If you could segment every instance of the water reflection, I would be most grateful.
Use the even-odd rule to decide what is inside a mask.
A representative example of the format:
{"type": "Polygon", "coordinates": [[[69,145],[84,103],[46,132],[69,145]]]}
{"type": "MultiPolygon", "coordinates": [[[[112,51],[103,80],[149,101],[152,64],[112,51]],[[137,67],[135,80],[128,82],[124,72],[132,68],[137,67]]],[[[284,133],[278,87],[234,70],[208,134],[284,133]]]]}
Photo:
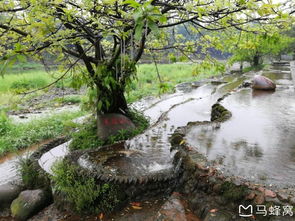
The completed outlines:
{"type": "Polygon", "coordinates": [[[252,90],[252,97],[255,98],[259,97],[268,96],[274,93],[276,91],[272,90],[252,90]]]}
{"type": "Polygon", "coordinates": [[[222,159],[222,166],[227,173],[245,177],[249,179],[259,180],[262,182],[280,185],[294,185],[295,177],[295,141],[294,137],[295,131],[295,98],[293,88],[279,88],[275,92],[265,91],[253,91],[250,89],[243,89],[229,96],[222,101],[223,105],[232,112],[233,116],[229,121],[222,123],[218,129],[210,124],[191,128],[186,138],[191,145],[196,147],[200,151],[208,156],[209,160],[222,159]]]}

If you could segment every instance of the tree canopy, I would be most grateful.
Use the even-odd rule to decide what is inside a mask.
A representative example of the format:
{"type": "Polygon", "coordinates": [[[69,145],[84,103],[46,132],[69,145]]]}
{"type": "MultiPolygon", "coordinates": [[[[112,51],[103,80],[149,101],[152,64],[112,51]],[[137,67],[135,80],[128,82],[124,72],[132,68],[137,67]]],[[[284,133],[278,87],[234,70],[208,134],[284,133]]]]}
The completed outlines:
{"type": "Polygon", "coordinates": [[[5,64],[9,59],[23,55],[33,56],[39,59],[46,53],[52,54],[56,59],[56,63],[62,63],[67,68],[71,68],[83,62],[85,70],[75,77],[95,90],[94,98],[98,113],[117,112],[124,112],[127,108],[124,93],[128,84],[136,75],[136,65],[146,48],[153,50],[174,48],[186,51],[193,51],[200,45],[218,48],[222,45],[219,40],[218,33],[229,28],[244,32],[259,33],[271,32],[276,29],[273,27],[287,28],[289,24],[294,22],[294,2],[290,0],[277,2],[269,0],[153,0],[146,1],[136,0],[86,0],[82,1],[70,0],[8,0],[0,2],[0,54],[5,64]],[[179,35],[172,44],[170,40],[173,26],[189,24],[189,32],[198,36],[198,40],[182,41],[179,35]],[[208,34],[215,31],[216,34],[208,34]]]}
{"type": "Polygon", "coordinates": [[[268,56],[276,57],[283,53],[287,54],[291,52],[291,45],[295,40],[295,39],[283,33],[278,32],[270,33],[256,34],[244,32],[232,32],[225,34],[224,38],[226,38],[224,41],[227,46],[227,51],[232,52],[232,57],[230,58],[231,62],[243,62],[245,61],[250,63],[254,66],[256,66],[263,63],[263,57],[268,56]]]}

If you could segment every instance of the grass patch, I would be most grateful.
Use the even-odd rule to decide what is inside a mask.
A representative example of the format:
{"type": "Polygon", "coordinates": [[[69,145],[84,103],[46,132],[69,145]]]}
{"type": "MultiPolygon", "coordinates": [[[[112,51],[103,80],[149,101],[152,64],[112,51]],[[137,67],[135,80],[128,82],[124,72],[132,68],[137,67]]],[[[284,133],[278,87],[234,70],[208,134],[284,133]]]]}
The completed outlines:
{"type": "Polygon", "coordinates": [[[50,117],[32,121],[27,123],[21,123],[15,124],[10,121],[7,117],[1,117],[1,123],[6,129],[1,131],[0,142],[0,155],[4,155],[5,153],[15,151],[29,146],[39,142],[43,140],[53,138],[61,135],[67,133],[68,129],[69,121],[81,116],[86,113],[80,112],[70,112],[62,113],[50,116],[50,117]]]}
{"type": "Polygon", "coordinates": [[[111,136],[110,136],[105,140],[99,139],[97,135],[97,130],[96,123],[97,122],[93,121],[87,124],[85,124],[80,127],[78,132],[72,134],[72,141],[70,145],[70,149],[73,150],[81,149],[96,148],[105,145],[113,144],[117,141],[124,140],[126,140],[134,136],[143,132],[149,125],[149,123],[147,119],[139,112],[135,110],[131,110],[127,113],[127,117],[129,117],[135,125],[137,127],[133,130],[121,130],[118,134],[111,136]]]}
{"type": "Polygon", "coordinates": [[[67,96],[55,98],[52,102],[54,103],[63,104],[78,104],[82,102],[82,99],[80,95],[71,95],[67,96]]]}
{"type": "Polygon", "coordinates": [[[30,79],[20,79],[16,81],[12,82],[11,86],[10,87],[11,90],[17,93],[21,93],[22,92],[27,91],[30,89],[34,89],[43,87],[47,85],[48,85],[48,83],[47,79],[39,77],[38,78],[30,79]]]}
{"type": "Polygon", "coordinates": [[[61,161],[54,165],[53,170],[54,175],[50,178],[53,180],[54,190],[65,197],[65,201],[71,204],[76,211],[80,213],[84,212],[90,212],[98,214],[99,212],[108,213],[112,211],[116,207],[120,201],[120,197],[121,193],[116,186],[104,183],[105,184],[97,184],[94,178],[89,176],[80,175],[78,171],[79,171],[77,166],[72,165],[66,161],[61,161]]]}
{"type": "Polygon", "coordinates": [[[10,73],[18,73],[23,71],[34,70],[40,70],[44,69],[44,66],[42,64],[35,62],[31,61],[19,62],[21,61],[14,63],[12,66],[7,68],[7,72],[10,73]]]}
{"type": "Polygon", "coordinates": [[[1,79],[0,84],[0,93],[10,92],[20,88],[23,89],[31,89],[35,88],[39,86],[44,86],[48,84],[54,80],[53,76],[50,75],[44,71],[40,70],[31,70],[29,71],[11,74],[5,74],[3,78],[1,79]]]}
{"type": "Polygon", "coordinates": [[[250,66],[243,69],[243,73],[249,72],[252,71],[259,71],[263,69],[268,65],[265,64],[261,64],[257,66],[250,66]]]}
{"type": "MultiPolygon", "coordinates": [[[[16,94],[32,90],[46,86],[57,79],[61,73],[57,72],[53,72],[49,73],[43,70],[29,70],[27,71],[23,71],[10,73],[4,75],[0,82],[0,105],[9,105],[12,103],[20,103],[24,98],[16,94]]],[[[69,87],[70,83],[71,82],[69,78],[65,78],[55,84],[55,87],[61,88],[65,87],[69,87]]],[[[36,93],[36,97],[39,94],[41,93],[36,93]]]]}
{"type": "Polygon", "coordinates": [[[11,130],[12,126],[10,119],[9,119],[4,111],[3,111],[1,112],[0,113],[0,136],[6,135],[5,134],[9,131],[11,130]]]}
{"type": "Polygon", "coordinates": [[[214,69],[208,70],[202,69],[202,68],[198,70],[199,74],[195,74],[196,64],[158,64],[158,67],[161,78],[164,83],[161,86],[157,75],[156,68],[154,64],[139,64],[137,71],[137,81],[133,81],[130,87],[129,91],[126,95],[128,102],[133,102],[144,97],[152,95],[153,96],[159,95],[162,92],[169,93],[173,91],[175,85],[184,82],[195,81],[210,77],[221,73],[214,69]]]}

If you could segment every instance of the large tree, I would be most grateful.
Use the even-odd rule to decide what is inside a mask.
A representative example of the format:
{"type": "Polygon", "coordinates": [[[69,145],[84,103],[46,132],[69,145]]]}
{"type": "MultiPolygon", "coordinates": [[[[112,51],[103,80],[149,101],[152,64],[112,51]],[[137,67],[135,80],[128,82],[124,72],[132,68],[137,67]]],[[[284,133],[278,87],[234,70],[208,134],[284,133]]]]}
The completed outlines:
{"type": "MultiPolygon", "coordinates": [[[[234,28],[240,31],[261,32],[269,29],[264,26],[283,25],[290,15],[295,14],[292,10],[292,0],[274,4],[267,0],[152,0],[148,1],[136,0],[85,0],[81,1],[73,0],[6,0],[0,2],[0,54],[4,60],[23,54],[36,57],[41,59],[44,54],[53,54],[57,59],[58,63],[63,62],[66,67],[70,68],[83,62],[86,70],[81,77],[95,93],[97,113],[105,113],[116,112],[123,113],[128,109],[124,93],[126,88],[136,73],[136,65],[144,51],[151,34],[159,38],[171,32],[162,31],[178,25],[189,23],[192,31],[212,43],[212,37],[206,33],[211,32],[219,32],[228,28],[234,28]],[[253,23],[259,23],[260,28],[253,30],[253,23]]],[[[161,45],[162,48],[180,47],[180,45],[170,45],[166,40],[167,45],[161,45]]],[[[185,44],[190,48],[198,46],[198,41],[191,44],[185,44]]]]}
{"type": "Polygon", "coordinates": [[[231,62],[249,62],[252,66],[257,67],[263,63],[263,58],[267,56],[272,57],[276,57],[283,53],[287,54],[291,52],[291,46],[295,39],[283,33],[280,33],[280,30],[278,30],[274,33],[267,33],[259,34],[233,31],[226,33],[224,43],[228,46],[227,49],[231,54],[232,52],[231,62]]]}

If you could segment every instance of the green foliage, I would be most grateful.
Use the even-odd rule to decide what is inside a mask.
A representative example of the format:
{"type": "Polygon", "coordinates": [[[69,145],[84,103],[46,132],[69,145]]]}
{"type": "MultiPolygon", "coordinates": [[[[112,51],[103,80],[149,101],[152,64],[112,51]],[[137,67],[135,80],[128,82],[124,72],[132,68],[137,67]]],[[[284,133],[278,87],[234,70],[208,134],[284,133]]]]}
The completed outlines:
{"type": "Polygon", "coordinates": [[[257,66],[252,66],[244,68],[243,71],[244,73],[252,71],[258,71],[262,70],[267,66],[265,64],[261,64],[257,66]]]}
{"type": "Polygon", "coordinates": [[[166,82],[163,82],[159,84],[159,94],[163,94],[168,92],[172,90],[173,86],[170,84],[166,82]]]}
{"type": "Polygon", "coordinates": [[[221,192],[224,198],[229,202],[236,202],[244,198],[247,193],[247,188],[244,186],[237,186],[234,184],[230,182],[224,182],[221,186],[221,192]]]}
{"type": "Polygon", "coordinates": [[[0,135],[3,136],[10,130],[11,130],[12,124],[11,125],[11,121],[8,117],[4,111],[0,111],[0,135]]]}
{"type": "Polygon", "coordinates": [[[72,140],[70,144],[70,149],[74,150],[79,149],[97,148],[98,147],[103,145],[105,143],[97,137],[96,124],[95,120],[94,122],[93,120],[92,122],[85,124],[79,127],[79,131],[72,134],[71,133],[72,140]]]}
{"type": "MultiPolygon", "coordinates": [[[[20,60],[15,62],[13,61],[12,60],[10,64],[7,68],[7,70],[5,70],[6,74],[16,74],[20,72],[25,72],[29,70],[34,71],[42,71],[44,68],[42,64],[35,62],[24,60],[20,60]]],[[[0,63],[0,69],[3,68],[5,68],[1,65],[1,61],[0,63]]]]}
{"type": "Polygon", "coordinates": [[[212,68],[202,69],[198,75],[195,74],[195,68],[200,65],[194,64],[158,64],[158,68],[162,79],[164,83],[161,89],[160,83],[155,83],[155,79],[157,79],[157,74],[156,69],[154,64],[140,64],[138,66],[137,81],[131,84],[130,89],[126,95],[128,102],[133,102],[144,97],[149,96],[156,96],[164,92],[169,93],[173,92],[175,85],[184,82],[195,81],[199,80],[220,74],[222,72],[215,69],[215,68],[212,64],[212,68]]]}
{"type": "Polygon", "coordinates": [[[205,59],[200,63],[196,65],[192,72],[192,73],[193,76],[197,76],[201,74],[210,72],[214,72],[219,75],[224,73],[226,69],[225,68],[225,64],[217,61],[216,60],[210,61],[209,59],[205,59]]]}
{"type": "Polygon", "coordinates": [[[46,187],[48,184],[49,186],[49,181],[47,177],[42,173],[45,171],[40,171],[38,167],[35,164],[29,157],[24,157],[26,158],[21,158],[19,159],[17,167],[18,167],[18,172],[20,175],[21,176],[23,185],[27,188],[25,189],[34,189],[46,187]]]}
{"type": "Polygon", "coordinates": [[[262,57],[269,56],[275,57],[281,53],[288,53],[288,48],[295,40],[284,34],[280,34],[278,31],[274,33],[264,33],[262,34],[250,33],[232,32],[229,39],[227,34],[226,38],[228,39],[223,42],[228,46],[227,51],[234,53],[230,60],[230,63],[247,61],[254,65],[254,57],[257,56],[259,60],[259,64],[262,64],[262,57]]]}
{"type": "Polygon", "coordinates": [[[82,100],[81,96],[77,95],[68,95],[70,96],[59,97],[54,99],[53,102],[56,102],[62,104],[78,104],[82,102],[82,100]]]}
{"type": "Polygon", "coordinates": [[[118,94],[115,93],[121,92],[120,94],[129,89],[129,84],[130,86],[135,78],[136,74],[136,63],[127,55],[122,55],[117,59],[116,59],[114,67],[110,68],[103,64],[98,66],[95,74],[100,80],[100,87],[96,87],[95,92],[96,92],[94,97],[92,92],[89,101],[96,105],[96,110],[100,112],[105,113],[109,112],[110,107],[113,107],[117,105],[116,102],[118,94]],[[123,77],[118,77],[120,75],[123,77]]]}
{"type": "Polygon", "coordinates": [[[135,9],[133,15],[133,16],[135,23],[135,40],[140,40],[144,29],[145,31],[147,28],[151,29],[156,35],[159,31],[157,23],[160,22],[165,23],[167,20],[166,16],[164,16],[158,8],[152,5],[152,1],[148,1],[142,4],[139,3],[134,0],[128,0],[124,1],[124,4],[127,4],[135,9]]]}
{"type": "Polygon", "coordinates": [[[79,168],[65,161],[61,161],[54,165],[53,170],[54,175],[52,177],[54,184],[54,191],[58,191],[65,195],[67,201],[71,203],[76,211],[80,213],[84,212],[90,212],[97,213],[102,212],[107,213],[113,210],[118,204],[120,202],[119,197],[119,193],[118,189],[114,186],[109,184],[97,184],[93,177],[88,176],[79,174],[79,168]]]}
{"type": "Polygon", "coordinates": [[[48,74],[44,71],[31,70],[29,71],[23,72],[19,72],[8,74],[7,74],[1,79],[0,84],[0,92],[9,92],[10,90],[19,89],[23,90],[24,89],[30,89],[44,86],[48,84],[54,80],[52,76],[48,74]]]}
{"type": "Polygon", "coordinates": [[[0,156],[8,152],[15,151],[29,146],[37,143],[41,141],[59,136],[66,132],[65,122],[76,118],[83,115],[83,112],[68,112],[66,113],[57,114],[49,117],[38,120],[31,121],[27,123],[17,123],[19,124],[12,123],[9,127],[5,132],[5,136],[0,136],[0,156]]]}
{"type": "Polygon", "coordinates": [[[128,139],[143,132],[149,125],[148,121],[143,114],[135,110],[129,110],[126,115],[131,119],[134,124],[135,124],[136,128],[132,130],[123,130],[119,131],[117,135],[110,136],[105,140],[101,140],[97,135],[97,129],[96,122],[92,121],[87,124],[80,126],[79,131],[75,133],[72,133],[72,141],[70,145],[70,149],[75,150],[80,149],[97,148],[103,145],[106,145],[115,143],[115,142],[128,139]]]}
{"type": "Polygon", "coordinates": [[[134,123],[137,128],[137,133],[143,132],[147,127],[148,129],[149,124],[149,120],[140,112],[134,109],[129,109],[127,113],[126,114],[127,117],[134,123]]]}
{"type": "Polygon", "coordinates": [[[10,89],[18,93],[26,91],[30,89],[39,88],[43,87],[47,85],[47,81],[45,79],[41,78],[34,78],[36,79],[32,79],[26,80],[28,79],[22,79],[15,81],[11,84],[10,89]]]}
{"type": "MultiPolygon", "coordinates": [[[[234,26],[236,29],[259,33],[265,30],[272,33],[276,31],[273,27],[277,25],[283,29],[287,27],[294,22],[294,16],[289,15],[289,5],[284,2],[273,4],[268,2],[253,0],[221,0],[211,1],[205,4],[201,1],[184,1],[181,5],[181,10],[178,1],[167,1],[105,0],[99,2],[93,1],[78,1],[74,3],[62,0],[48,1],[40,1],[32,0],[22,1],[9,0],[0,2],[1,14],[1,28],[3,32],[0,37],[0,55],[4,67],[11,59],[24,61],[24,55],[33,57],[42,61],[44,56],[56,58],[55,63],[60,64],[60,69],[63,73],[68,67],[86,65],[82,69],[83,77],[77,76],[82,83],[92,89],[96,89],[96,101],[92,103],[99,112],[111,112],[120,108],[126,109],[125,100],[121,97],[134,79],[127,65],[135,66],[145,50],[147,43],[151,41],[151,36],[157,39],[157,46],[170,49],[175,48],[179,49],[182,53],[177,60],[188,59],[186,53],[194,52],[200,45],[204,53],[209,47],[219,49],[223,46],[220,40],[220,31],[234,26]],[[180,35],[172,36],[176,38],[171,41],[170,35],[174,26],[181,24],[188,24],[194,22],[189,28],[190,33],[198,37],[193,41],[187,41],[180,35]],[[259,26],[253,27],[254,22],[260,22],[259,26]],[[208,33],[217,31],[215,36],[208,33]]],[[[75,87],[81,86],[81,82],[75,81],[75,87]]]]}

